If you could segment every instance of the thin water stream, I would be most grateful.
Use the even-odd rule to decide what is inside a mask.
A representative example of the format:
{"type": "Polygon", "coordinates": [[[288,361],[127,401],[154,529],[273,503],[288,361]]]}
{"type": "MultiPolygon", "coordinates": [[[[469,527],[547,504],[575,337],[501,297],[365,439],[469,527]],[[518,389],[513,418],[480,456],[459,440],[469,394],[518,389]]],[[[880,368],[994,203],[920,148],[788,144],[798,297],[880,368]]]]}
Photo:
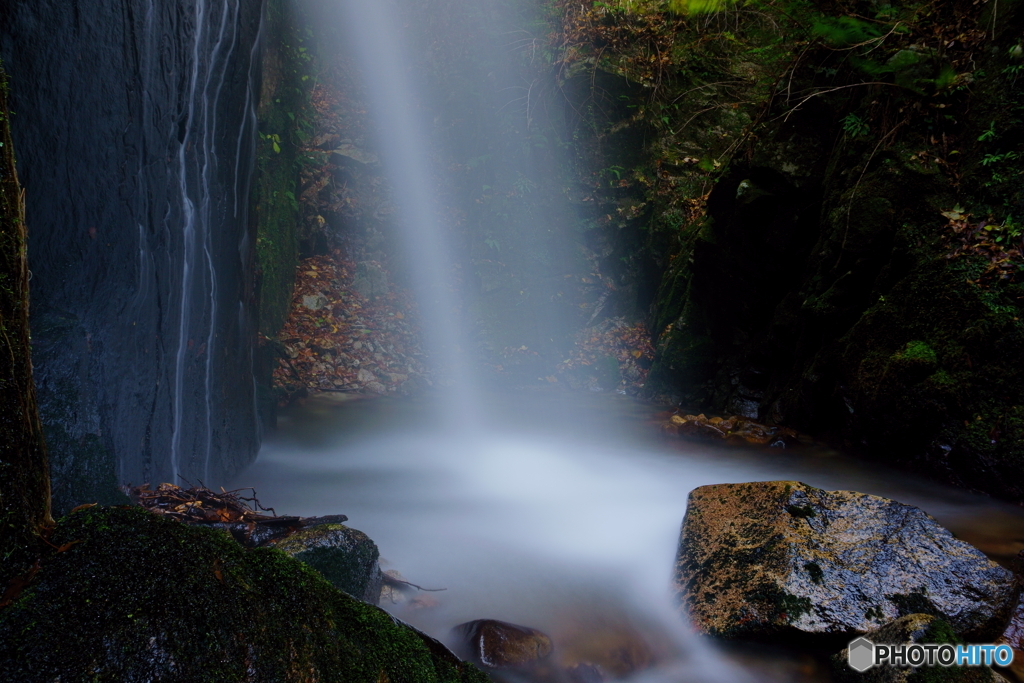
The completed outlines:
{"type": "Polygon", "coordinates": [[[255,486],[262,502],[281,513],[305,515],[348,514],[350,525],[367,533],[380,546],[383,569],[395,569],[415,584],[447,590],[381,606],[449,644],[451,627],[473,619],[493,618],[531,626],[550,633],[555,642],[555,660],[562,667],[590,661],[612,675],[659,681],[829,681],[823,661],[803,655],[759,648],[722,651],[718,646],[688,634],[672,603],[668,586],[688,491],[703,484],[791,478],[828,489],[850,489],[887,496],[922,508],[960,536],[1004,563],[1024,546],[1024,509],[919,479],[822,448],[786,451],[702,446],[663,438],[648,420],[656,409],[620,396],[528,392],[488,396],[481,403],[483,419],[476,430],[457,433],[434,426],[436,413],[426,403],[406,400],[315,398],[283,415],[278,435],[267,441],[257,462],[235,480],[237,486],[255,486]]]}

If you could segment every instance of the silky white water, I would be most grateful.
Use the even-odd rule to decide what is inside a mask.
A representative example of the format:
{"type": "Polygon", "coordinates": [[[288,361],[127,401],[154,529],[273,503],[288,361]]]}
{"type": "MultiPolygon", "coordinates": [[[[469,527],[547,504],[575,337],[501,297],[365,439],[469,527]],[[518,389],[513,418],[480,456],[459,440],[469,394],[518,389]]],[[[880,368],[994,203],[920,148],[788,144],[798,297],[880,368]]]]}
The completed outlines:
{"type": "Polygon", "coordinates": [[[672,598],[670,582],[688,492],[704,484],[792,478],[826,488],[857,489],[920,505],[965,538],[984,541],[995,554],[1011,554],[1024,545],[1024,519],[1019,510],[816,450],[797,456],[784,451],[725,449],[664,441],[647,419],[651,410],[622,396],[545,392],[485,394],[465,361],[466,335],[460,320],[457,291],[451,286],[451,231],[437,210],[434,184],[442,171],[432,166],[429,113],[414,75],[419,55],[409,53],[407,32],[418,30],[395,3],[339,0],[322,20],[343,25],[377,127],[376,146],[395,195],[396,216],[423,322],[423,345],[439,371],[441,394],[431,401],[317,398],[285,414],[278,433],[267,440],[257,462],[235,479],[235,487],[254,486],[262,503],[280,514],[309,516],[347,514],[351,526],[368,534],[380,548],[383,565],[422,587],[446,589],[381,606],[451,645],[453,626],[475,619],[499,619],[539,629],[553,636],[555,670],[582,664],[598,665],[608,677],[637,680],[721,683],[828,679],[820,662],[764,650],[723,652],[718,645],[692,634],[672,598]]]}
{"type": "Polygon", "coordinates": [[[420,594],[427,606],[382,603],[382,607],[451,644],[450,628],[471,619],[492,618],[539,628],[555,638],[555,658],[567,666],[594,657],[593,650],[620,650],[620,656],[650,664],[632,675],[640,680],[678,681],[825,680],[816,669],[802,672],[797,660],[764,655],[724,656],[712,643],[689,634],[668,590],[688,491],[703,484],[792,478],[825,488],[863,490],[919,505],[961,536],[1002,557],[1024,546],[1024,515],[1015,507],[926,482],[821,449],[807,449],[803,454],[776,450],[722,449],[664,440],[645,419],[646,408],[623,397],[530,393],[490,397],[480,429],[458,434],[430,428],[430,412],[415,402],[368,399],[339,402],[321,398],[284,416],[279,435],[266,444],[257,463],[237,479],[236,485],[255,486],[261,501],[281,514],[320,515],[347,513],[350,525],[367,533],[380,546],[383,569],[395,569],[414,584],[446,591],[420,594]]]}

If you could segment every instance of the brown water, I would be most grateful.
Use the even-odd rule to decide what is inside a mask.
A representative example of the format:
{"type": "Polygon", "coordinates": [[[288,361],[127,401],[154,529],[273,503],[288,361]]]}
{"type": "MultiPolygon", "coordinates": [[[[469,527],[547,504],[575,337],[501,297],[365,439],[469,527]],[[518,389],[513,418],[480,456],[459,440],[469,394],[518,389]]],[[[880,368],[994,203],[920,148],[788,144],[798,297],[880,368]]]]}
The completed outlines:
{"type": "Polygon", "coordinates": [[[723,647],[688,633],[669,596],[668,586],[687,495],[694,487],[714,483],[793,478],[826,489],[850,489],[885,496],[923,508],[956,534],[1005,564],[1024,546],[1024,509],[944,486],[818,447],[784,450],[709,446],[665,439],[648,421],[659,408],[614,395],[572,395],[537,391],[492,396],[477,404],[477,429],[447,427],[426,402],[329,396],[316,398],[283,414],[277,435],[267,441],[256,463],[236,480],[235,486],[256,486],[261,501],[281,514],[318,515],[342,513],[379,544],[384,569],[395,569],[415,584],[447,590],[383,601],[384,608],[448,643],[452,626],[474,619],[494,618],[535,627],[553,635],[556,663],[562,667],[590,661],[615,676],[641,681],[829,681],[822,657],[762,646],[723,647]]]}

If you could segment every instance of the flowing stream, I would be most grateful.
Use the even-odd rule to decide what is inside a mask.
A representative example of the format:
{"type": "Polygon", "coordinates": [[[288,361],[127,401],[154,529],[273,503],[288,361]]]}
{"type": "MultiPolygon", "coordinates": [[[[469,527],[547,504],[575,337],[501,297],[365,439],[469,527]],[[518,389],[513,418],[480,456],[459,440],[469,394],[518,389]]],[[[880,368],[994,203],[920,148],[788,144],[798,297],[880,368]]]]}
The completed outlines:
{"type": "Polygon", "coordinates": [[[688,634],[668,591],[679,530],[690,489],[712,483],[792,479],[828,489],[850,489],[887,496],[923,508],[962,538],[1005,563],[1024,545],[1024,512],[1015,506],[925,481],[819,447],[790,450],[710,447],[662,437],[649,420],[656,408],[610,394],[578,395],[550,392],[489,395],[481,404],[479,428],[457,432],[433,426],[433,412],[424,401],[317,398],[284,414],[278,434],[266,443],[257,462],[238,478],[236,484],[255,487],[262,503],[282,513],[306,515],[348,514],[350,525],[367,533],[380,546],[383,569],[397,569],[405,579],[427,588],[446,588],[443,592],[417,594],[418,599],[381,606],[450,644],[452,626],[471,620],[490,617],[542,629],[554,638],[556,660],[565,667],[589,660],[606,671],[636,680],[679,681],[829,681],[820,658],[760,648],[722,651],[716,645],[688,634]]]}
{"type": "Polygon", "coordinates": [[[636,680],[741,683],[745,681],[829,681],[824,660],[804,654],[761,648],[728,648],[694,636],[672,602],[669,585],[687,495],[694,487],[715,483],[794,478],[827,489],[850,489],[882,495],[922,507],[960,536],[1005,562],[1024,546],[1024,514],[1018,508],[920,480],[817,447],[796,451],[710,447],[663,439],[650,418],[657,409],[614,394],[576,394],[539,390],[488,394],[477,386],[459,351],[462,331],[447,278],[451,254],[433,193],[437,170],[431,168],[429,109],[409,68],[415,61],[406,32],[417,30],[394,3],[338,1],[327,20],[345,25],[376,122],[383,164],[396,189],[397,212],[425,327],[424,346],[450,379],[433,400],[316,397],[283,415],[278,433],[267,440],[256,463],[234,480],[236,486],[255,486],[262,503],[284,514],[311,516],[343,513],[380,546],[383,569],[396,571],[418,586],[446,589],[382,603],[384,608],[451,645],[454,626],[475,619],[498,619],[537,628],[553,636],[555,671],[581,664],[597,665],[610,677],[636,680]]]}

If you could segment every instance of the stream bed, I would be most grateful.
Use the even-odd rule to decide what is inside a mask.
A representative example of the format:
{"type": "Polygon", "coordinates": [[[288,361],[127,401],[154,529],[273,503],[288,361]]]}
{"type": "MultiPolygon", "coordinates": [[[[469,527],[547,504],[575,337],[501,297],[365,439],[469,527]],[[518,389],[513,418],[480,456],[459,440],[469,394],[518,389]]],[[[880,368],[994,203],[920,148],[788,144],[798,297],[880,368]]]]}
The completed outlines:
{"type": "Polygon", "coordinates": [[[381,549],[381,566],[422,587],[444,589],[380,603],[384,609],[453,646],[452,627],[476,619],[497,619],[541,629],[554,639],[553,672],[583,664],[597,665],[610,677],[642,681],[829,681],[825,657],[759,646],[724,646],[692,635],[674,607],[669,584],[688,493],[699,485],[789,478],[827,489],[848,489],[885,496],[921,507],[954,533],[1005,565],[1024,547],[1024,509],[814,446],[785,450],[697,444],[662,436],[651,420],[662,408],[612,394],[571,395],[540,390],[488,395],[475,404],[473,421],[446,421],[430,402],[338,394],[317,396],[282,413],[277,432],[266,440],[257,461],[234,480],[233,487],[255,487],[261,503],[283,514],[310,516],[346,513],[349,525],[368,534],[381,549]]]}

